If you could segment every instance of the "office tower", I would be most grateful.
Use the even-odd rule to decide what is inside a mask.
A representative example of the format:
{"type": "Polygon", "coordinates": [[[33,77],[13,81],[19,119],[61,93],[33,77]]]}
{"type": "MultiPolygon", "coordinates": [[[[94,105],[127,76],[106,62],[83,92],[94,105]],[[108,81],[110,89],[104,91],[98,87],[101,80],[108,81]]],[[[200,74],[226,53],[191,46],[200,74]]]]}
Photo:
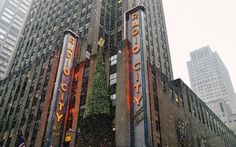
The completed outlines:
{"type": "Polygon", "coordinates": [[[2,0],[0,6],[0,79],[4,79],[6,75],[15,52],[15,50],[19,36],[25,21],[29,8],[30,8],[31,0],[2,0]]]}
{"type": "MultiPolygon", "coordinates": [[[[106,75],[109,82],[109,97],[112,121],[110,126],[113,135],[111,144],[118,146],[134,146],[139,143],[145,146],[161,146],[162,141],[169,145],[168,141],[169,135],[161,136],[161,121],[166,122],[168,117],[159,117],[158,97],[162,97],[158,90],[167,88],[166,82],[172,79],[172,73],[163,11],[161,1],[143,1],[143,5],[139,2],[116,0],[104,0],[100,1],[94,0],[33,0],[28,19],[23,30],[18,46],[9,76],[0,82],[0,116],[1,120],[0,127],[0,146],[15,146],[18,142],[17,135],[22,134],[27,145],[32,146],[83,146],[81,138],[87,135],[82,133],[84,125],[84,115],[93,84],[97,68],[97,52],[102,52],[103,62],[106,66],[106,75]],[[136,84],[135,89],[132,84],[136,84]]],[[[226,139],[233,143],[230,130],[226,139]]],[[[226,127],[220,124],[222,130],[229,132],[226,127]]],[[[213,132],[208,129],[210,134],[217,134],[213,132]]],[[[164,131],[169,127],[163,126],[164,131]]],[[[173,120],[171,126],[176,125],[173,120]]],[[[222,137],[219,142],[224,143],[222,137]]]]}
{"type": "MultiPolygon", "coordinates": [[[[100,1],[85,0],[81,1],[67,1],[59,0],[55,1],[43,0],[39,1],[33,1],[29,15],[22,32],[12,66],[9,77],[5,80],[1,82],[1,105],[4,109],[1,109],[2,125],[2,136],[4,145],[13,145],[16,141],[17,133],[12,133],[22,131],[28,143],[32,145],[40,143],[43,144],[47,142],[46,134],[44,130],[39,130],[40,127],[47,129],[47,115],[50,109],[51,101],[48,97],[53,90],[53,82],[55,82],[55,78],[49,76],[53,75],[56,76],[56,70],[59,60],[58,56],[62,47],[65,29],[69,29],[77,33],[80,37],[81,44],[83,48],[81,52],[80,61],[85,63],[78,66],[84,67],[84,82],[88,84],[83,85],[84,88],[82,93],[80,107],[83,113],[87,95],[89,95],[89,89],[91,84],[91,80],[94,70],[93,64],[88,64],[95,62],[97,51],[97,42],[101,36],[106,40],[104,47],[105,53],[106,64],[109,69],[109,77],[110,93],[114,110],[116,105],[116,98],[121,96],[116,96],[117,64],[119,49],[123,47],[124,25],[124,13],[135,4],[128,1],[110,1],[106,0],[100,1]],[[86,61],[90,58],[90,62],[86,61]],[[12,88],[12,92],[8,91],[12,88]],[[17,114],[17,118],[13,119],[17,114]],[[32,128],[30,130],[25,128],[32,128]]],[[[148,33],[145,38],[147,43],[144,45],[151,51],[146,52],[148,61],[163,71],[171,80],[172,74],[167,37],[165,27],[164,16],[161,1],[157,1],[155,5],[151,5],[147,2],[143,2],[148,8],[148,14],[157,19],[156,21],[149,19],[151,17],[145,17],[145,29],[148,33]]]]}
{"type": "MultiPolygon", "coordinates": [[[[129,116],[126,116],[125,109],[120,105],[126,103],[122,98],[126,96],[130,92],[124,93],[123,88],[128,75],[125,75],[124,71],[131,70],[130,68],[124,68],[124,60],[128,60],[130,59],[124,58],[126,50],[124,50],[124,46],[128,47],[132,37],[129,37],[130,30],[131,30],[129,22],[126,18],[132,16],[124,16],[124,12],[129,12],[130,9],[140,4],[144,5],[145,8],[144,13],[146,14],[139,17],[139,26],[140,36],[140,45],[142,45],[143,54],[142,58],[144,66],[143,70],[144,73],[143,77],[147,77],[147,66],[149,63],[154,66],[159,68],[169,79],[173,78],[169,49],[168,41],[163,10],[162,1],[121,1],[111,1],[111,7],[113,11],[111,11],[110,41],[109,45],[110,51],[110,66],[109,77],[110,93],[112,101],[116,104],[115,106],[116,114],[116,118],[123,118],[122,120],[118,119],[115,119],[116,127],[116,136],[116,144],[119,146],[124,146],[130,143],[130,136],[129,136],[127,131],[124,131],[125,127],[129,126],[129,116]],[[124,38],[129,40],[129,42],[121,41],[124,35],[124,38]]],[[[144,145],[144,138],[151,138],[151,125],[147,126],[146,124],[146,128],[148,131],[148,135],[139,137],[143,139],[136,139],[136,141],[139,140],[140,145],[144,145]]],[[[156,142],[156,144],[160,144],[160,138],[156,136],[154,139],[156,142]]],[[[146,122],[150,123],[150,118],[147,118],[146,122]]],[[[150,112],[146,112],[148,117],[150,112]]],[[[143,116],[141,112],[139,116],[143,116]]],[[[131,137],[135,138],[135,135],[131,137]]],[[[145,80],[143,78],[143,83],[145,80]]],[[[149,98],[146,99],[149,101],[149,98]]],[[[129,108],[126,109],[129,111],[129,108]]],[[[157,124],[159,123],[157,120],[157,124]]],[[[148,144],[146,141],[146,145],[148,144]]]]}
{"type": "MultiPolygon", "coordinates": [[[[56,65],[59,59],[57,51],[61,50],[64,36],[64,32],[66,29],[70,29],[84,36],[90,34],[89,39],[83,38],[83,45],[87,47],[85,44],[89,43],[88,48],[84,53],[89,55],[92,50],[90,46],[93,46],[98,40],[99,30],[97,26],[100,22],[101,7],[105,9],[102,11],[106,12],[108,1],[103,1],[104,5],[101,5],[101,1],[76,1],[78,0],[70,1],[58,0],[54,1],[46,0],[34,0],[32,3],[29,15],[21,35],[12,66],[9,77],[5,81],[7,82],[1,87],[1,94],[4,94],[1,98],[1,106],[5,108],[1,110],[1,118],[3,118],[1,124],[3,127],[1,131],[1,138],[5,139],[2,143],[6,145],[14,146],[17,139],[16,136],[21,131],[24,135],[27,143],[33,146],[36,140],[41,144],[43,144],[44,130],[38,133],[39,128],[43,125],[46,131],[47,117],[51,102],[47,97],[46,92],[50,85],[54,89],[49,80],[50,75],[56,75],[57,67],[52,66],[56,65]],[[3,89],[8,90],[12,89],[12,93],[2,93],[3,89]],[[13,81],[12,85],[7,85],[8,81],[13,81]],[[8,107],[10,103],[13,107],[8,107]]],[[[105,33],[108,27],[104,27],[101,31],[105,33]]],[[[107,16],[102,19],[106,18],[110,16],[107,16]]],[[[85,58],[85,55],[81,58],[85,58]]]]}
{"type": "Polygon", "coordinates": [[[217,53],[218,52],[213,52],[209,46],[207,46],[199,49],[190,53],[191,59],[187,64],[188,68],[191,86],[193,90],[211,109],[221,120],[225,123],[229,121],[229,115],[235,112],[236,106],[235,102],[236,99],[232,83],[231,82],[229,74],[227,69],[223,62],[217,53]]]}

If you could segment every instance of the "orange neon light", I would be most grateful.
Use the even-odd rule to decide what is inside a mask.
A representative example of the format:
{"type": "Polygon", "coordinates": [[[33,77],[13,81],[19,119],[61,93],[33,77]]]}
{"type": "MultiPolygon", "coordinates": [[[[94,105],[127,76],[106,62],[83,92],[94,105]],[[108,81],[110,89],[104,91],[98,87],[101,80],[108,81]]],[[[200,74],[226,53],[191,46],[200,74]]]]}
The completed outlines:
{"type": "Polygon", "coordinates": [[[132,18],[133,20],[138,19],[138,14],[137,13],[133,13],[132,16],[132,18]]]}
{"type": "Polygon", "coordinates": [[[134,28],[139,26],[139,23],[137,22],[133,22],[132,25],[133,29],[134,28]]]}
{"type": "Polygon", "coordinates": [[[64,82],[62,85],[61,83],[61,87],[62,91],[64,91],[65,92],[67,88],[67,86],[64,82]]]}
{"type": "Polygon", "coordinates": [[[136,84],[135,82],[133,86],[136,93],[137,93],[141,92],[139,90],[141,86],[141,83],[140,82],[136,82],[136,84]]]}
{"type": "Polygon", "coordinates": [[[142,100],[142,95],[138,95],[140,96],[134,97],[134,102],[137,103],[135,104],[139,106],[140,104],[141,98],[142,100]]]}
{"type": "Polygon", "coordinates": [[[132,53],[134,54],[138,54],[140,50],[140,47],[137,45],[135,45],[132,49],[132,53]]]}
{"type": "Polygon", "coordinates": [[[130,62],[129,64],[130,58],[130,51],[129,44],[130,43],[126,42],[126,78],[127,76],[126,81],[126,87],[127,85],[126,92],[126,105],[128,113],[130,114],[131,97],[130,90],[130,62]]]}
{"type": "Polygon", "coordinates": [[[137,36],[139,34],[139,30],[137,29],[132,29],[132,33],[133,37],[137,36]]]}
{"type": "Polygon", "coordinates": [[[140,61],[136,61],[133,66],[133,68],[135,71],[139,71],[141,69],[140,64],[141,64],[140,61]]]}

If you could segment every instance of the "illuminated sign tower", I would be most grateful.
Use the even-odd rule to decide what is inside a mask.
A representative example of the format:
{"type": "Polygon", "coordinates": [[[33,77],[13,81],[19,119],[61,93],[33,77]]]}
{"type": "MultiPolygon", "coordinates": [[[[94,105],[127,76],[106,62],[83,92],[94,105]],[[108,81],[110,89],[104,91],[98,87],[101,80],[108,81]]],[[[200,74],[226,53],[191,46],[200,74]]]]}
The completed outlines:
{"type": "Polygon", "coordinates": [[[130,78],[130,82],[129,87],[130,85],[131,113],[131,146],[151,146],[150,121],[150,115],[149,100],[147,82],[146,77],[147,79],[147,65],[145,61],[144,48],[143,43],[144,45],[144,26],[143,21],[145,14],[145,6],[139,5],[126,12],[125,20],[126,22],[125,28],[126,27],[125,37],[128,39],[130,44],[129,49],[130,49],[129,54],[130,78]]]}
{"type": "Polygon", "coordinates": [[[74,33],[71,31],[66,31],[65,34],[64,42],[61,54],[60,61],[56,78],[56,81],[52,100],[51,109],[49,116],[47,130],[47,136],[49,141],[49,145],[56,146],[60,146],[61,143],[63,139],[63,133],[65,130],[65,124],[64,124],[66,116],[64,115],[67,113],[68,109],[68,105],[69,99],[71,95],[71,89],[74,72],[74,62],[78,52],[78,36],[74,33]]]}

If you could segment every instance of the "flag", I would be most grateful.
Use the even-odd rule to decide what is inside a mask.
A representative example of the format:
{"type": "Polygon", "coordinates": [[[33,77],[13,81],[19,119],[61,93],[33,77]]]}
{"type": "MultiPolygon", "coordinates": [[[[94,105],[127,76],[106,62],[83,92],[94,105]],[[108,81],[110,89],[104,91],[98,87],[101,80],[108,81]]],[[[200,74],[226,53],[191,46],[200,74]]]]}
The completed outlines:
{"type": "Polygon", "coordinates": [[[17,138],[17,147],[26,147],[24,139],[22,133],[20,133],[17,138]]]}
{"type": "Polygon", "coordinates": [[[104,39],[101,37],[98,42],[99,43],[97,43],[100,48],[103,47],[104,43],[105,43],[105,39],[104,39]]]}

